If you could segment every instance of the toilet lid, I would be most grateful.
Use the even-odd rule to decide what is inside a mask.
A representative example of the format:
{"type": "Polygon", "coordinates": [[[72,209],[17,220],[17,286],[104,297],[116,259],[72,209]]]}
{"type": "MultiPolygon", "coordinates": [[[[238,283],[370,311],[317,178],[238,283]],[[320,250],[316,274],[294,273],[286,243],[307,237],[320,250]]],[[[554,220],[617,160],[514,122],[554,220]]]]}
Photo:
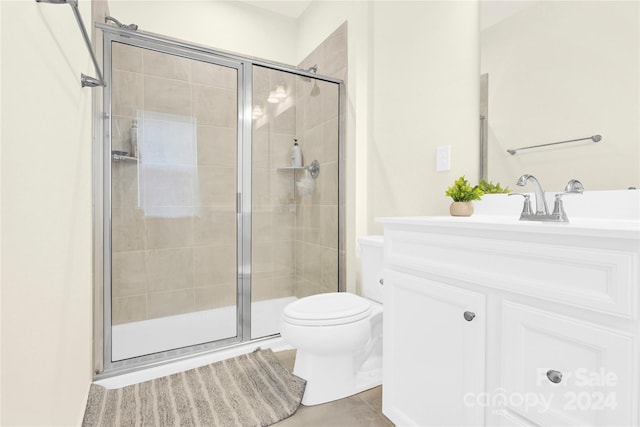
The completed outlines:
{"type": "Polygon", "coordinates": [[[302,298],[287,305],[283,311],[284,319],[289,323],[300,325],[314,325],[318,326],[327,325],[335,325],[349,323],[357,321],[367,317],[370,313],[372,308],[371,302],[366,299],[350,293],[342,292],[328,293],[314,295],[302,298]]]}

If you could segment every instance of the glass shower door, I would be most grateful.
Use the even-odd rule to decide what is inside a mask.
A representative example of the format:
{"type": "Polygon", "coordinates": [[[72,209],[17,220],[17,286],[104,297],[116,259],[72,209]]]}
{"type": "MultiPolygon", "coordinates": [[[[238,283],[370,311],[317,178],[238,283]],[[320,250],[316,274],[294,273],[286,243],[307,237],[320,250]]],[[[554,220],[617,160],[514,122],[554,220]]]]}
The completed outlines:
{"type": "Polygon", "coordinates": [[[110,197],[111,239],[110,286],[111,362],[213,342],[227,343],[240,340],[238,260],[239,224],[237,212],[239,141],[238,129],[240,65],[229,61],[212,62],[211,58],[185,57],[165,51],[111,41],[111,110],[110,197]]]}
{"type": "Polygon", "coordinates": [[[335,292],[339,290],[339,164],[340,160],[339,129],[339,84],[267,67],[254,65],[252,69],[253,102],[252,115],[252,265],[251,294],[251,338],[255,339],[280,333],[279,322],[282,311],[287,304],[299,298],[320,293],[335,292]],[[302,152],[302,162],[298,165],[292,165],[291,151],[296,142],[302,152]]]}

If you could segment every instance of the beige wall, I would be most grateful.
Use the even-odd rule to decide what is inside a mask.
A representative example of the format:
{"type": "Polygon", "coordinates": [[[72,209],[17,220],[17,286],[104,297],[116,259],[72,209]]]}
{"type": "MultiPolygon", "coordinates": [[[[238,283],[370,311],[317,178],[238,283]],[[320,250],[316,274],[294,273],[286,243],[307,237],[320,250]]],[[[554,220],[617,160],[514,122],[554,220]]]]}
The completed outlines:
{"type": "Polygon", "coordinates": [[[444,196],[445,189],[461,174],[475,180],[478,175],[478,148],[479,86],[477,34],[478,30],[478,4],[474,2],[378,2],[374,2],[373,121],[368,150],[369,156],[368,178],[369,232],[382,232],[382,226],[373,220],[378,216],[394,216],[447,214],[451,200],[444,196]],[[451,145],[451,171],[435,172],[436,147],[451,145]]]}
{"type": "Polygon", "coordinates": [[[296,24],[294,19],[282,16],[235,0],[198,1],[170,0],[128,1],[111,0],[110,5],[110,12],[122,22],[138,24],[140,29],[219,49],[289,64],[296,64],[293,43],[296,38],[296,24]]]}
{"type": "MultiPolygon", "coordinates": [[[[2,309],[2,403],[1,425],[79,425],[91,377],[92,233],[91,194],[91,90],[80,88],[79,73],[94,74],[93,67],[69,6],[44,4],[28,1],[1,1],[2,101],[2,237],[2,309]]],[[[80,1],[80,10],[85,19],[91,15],[88,1],[80,1]]]]}
{"type": "Polygon", "coordinates": [[[513,185],[521,174],[530,173],[538,177],[547,191],[561,191],[571,178],[580,179],[587,190],[625,189],[630,186],[640,187],[640,169],[638,163],[640,156],[640,14],[638,1],[572,1],[568,2],[538,2],[514,15],[484,30],[481,36],[482,72],[489,74],[488,118],[489,148],[489,177],[495,181],[513,185]],[[601,143],[582,142],[521,152],[514,156],[507,153],[507,149],[586,137],[597,134],[603,135],[601,143]]]}

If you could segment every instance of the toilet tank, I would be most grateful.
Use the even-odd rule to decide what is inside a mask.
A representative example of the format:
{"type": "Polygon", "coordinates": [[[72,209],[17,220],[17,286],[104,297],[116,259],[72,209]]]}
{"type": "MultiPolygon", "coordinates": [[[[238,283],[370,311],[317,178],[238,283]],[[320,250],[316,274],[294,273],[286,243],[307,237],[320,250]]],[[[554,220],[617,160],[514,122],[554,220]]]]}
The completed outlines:
{"type": "Polygon", "coordinates": [[[383,290],[380,281],[382,277],[383,265],[383,247],[384,241],[382,235],[373,235],[371,236],[362,236],[358,238],[360,250],[361,264],[361,276],[362,292],[363,296],[372,300],[383,303],[383,290]]]}

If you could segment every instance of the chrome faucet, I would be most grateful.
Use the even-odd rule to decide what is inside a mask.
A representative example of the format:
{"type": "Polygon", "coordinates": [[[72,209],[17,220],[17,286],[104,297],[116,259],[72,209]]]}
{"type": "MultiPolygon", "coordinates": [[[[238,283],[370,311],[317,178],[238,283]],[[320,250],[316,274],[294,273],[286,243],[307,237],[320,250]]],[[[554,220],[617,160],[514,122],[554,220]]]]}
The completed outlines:
{"type": "Polygon", "coordinates": [[[536,208],[534,215],[548,215],[549,213],[548,208],[545,197],[545,193],[539,181],[533,175],[525,174],[520,177],[516,183],[516,185],[521,186],[525,186],[527,182],[531,181],[534,187],[536,204],[535,208],[536,208]]]}
{"type": "Polygon", "coordinates": [[[509,196],[514,195],[520,195],[524,197],[524,206],[519,220],[538,221],[565,222],[569,222],[568,218],[564,209],[561,197],[566,194],[582,194],[584,189],[583,185],[580,181],[573,179],[568,182],[563,192],[555,195],[554,211],[550,214],[547,205],[544,191],[538,180],[533,175],[525,174],[520,177],[516,183],[519,186],[525,186],[527,182],[531,181],[534,187],[536,202],[535,213],[532,211],[530,203],[530,195],[521,193],[509,193],[509,196]]]}

